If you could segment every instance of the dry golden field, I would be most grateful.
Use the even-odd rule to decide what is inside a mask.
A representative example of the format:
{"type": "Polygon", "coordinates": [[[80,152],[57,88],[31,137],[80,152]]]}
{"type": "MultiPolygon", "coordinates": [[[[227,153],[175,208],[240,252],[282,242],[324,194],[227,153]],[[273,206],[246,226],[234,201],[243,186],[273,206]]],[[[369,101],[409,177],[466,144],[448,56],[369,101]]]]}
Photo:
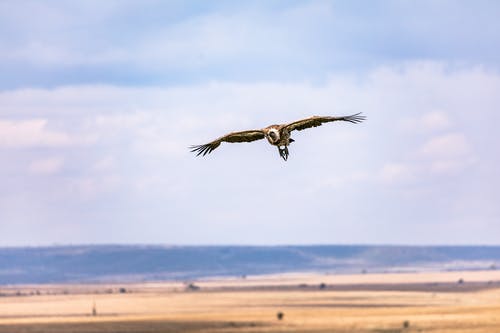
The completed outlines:
{"type": "Polygon", "coordinates": [[[0,286],[0,332],[236,332],[456,332],[500,332],[500,271],[495,271],[468,272],[343,275],[295,274],[200,281],[194,283],[200,289],[194,290],[184,283],[161,283],[106,285],[70,285],[0,286]],[[279,311],[284,315],[280,321],[277,317],[279,311]],[[95,303],[96,315],[91,314],[95,303]]]}

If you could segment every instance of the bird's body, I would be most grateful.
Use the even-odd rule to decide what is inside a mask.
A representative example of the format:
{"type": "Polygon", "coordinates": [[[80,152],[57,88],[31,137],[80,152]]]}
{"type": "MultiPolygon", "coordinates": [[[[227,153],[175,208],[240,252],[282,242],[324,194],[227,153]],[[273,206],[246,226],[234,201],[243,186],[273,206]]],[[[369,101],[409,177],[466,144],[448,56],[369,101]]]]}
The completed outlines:
{"type": "Polygon", "coordinates": [[[285,161],[287,160],[289,153],[287,148],[290,143],[294,141],[294,140],[290,138],[290,133],[286,127],[286,125],[272,125],[262,129],[266,138],[270,144],[278,147],[280,155],[285,161]]]}
{"type": "Polygon", "coordinates": [[[203,145],[191,146],[191,151],[203,156],[211,152],[215,149],[223,142],[250,142],[266,138],[271,145],[277,146],[281,157],[286,161],[289,155],[288,146],[294,141],[290,136],[291,131],[296,130],[302,130],[308,128],[320,126],[324,123],[335,121],[345,121],[353,123],[358,123],[366,119],[359,113],[352,115],[339,117],[321,116],[315,116],[286,124],[276,125],[271,125],[265,128],[258,130],[253,130],[230,133],[211,142],[203,145]]]}

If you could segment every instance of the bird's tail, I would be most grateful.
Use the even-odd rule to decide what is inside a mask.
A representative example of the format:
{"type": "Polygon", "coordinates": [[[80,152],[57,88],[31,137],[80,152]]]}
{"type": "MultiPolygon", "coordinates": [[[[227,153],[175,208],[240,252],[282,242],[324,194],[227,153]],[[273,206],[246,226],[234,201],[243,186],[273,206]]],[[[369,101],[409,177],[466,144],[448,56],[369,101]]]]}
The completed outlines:
{"type": "Polygon", "coordinates": [[[285,147],[283,148],[278,147],[280,156],[285,160],[283,161],[287,161],[289,154],[289,152],[287,146],[283,146],[285,147]]]}

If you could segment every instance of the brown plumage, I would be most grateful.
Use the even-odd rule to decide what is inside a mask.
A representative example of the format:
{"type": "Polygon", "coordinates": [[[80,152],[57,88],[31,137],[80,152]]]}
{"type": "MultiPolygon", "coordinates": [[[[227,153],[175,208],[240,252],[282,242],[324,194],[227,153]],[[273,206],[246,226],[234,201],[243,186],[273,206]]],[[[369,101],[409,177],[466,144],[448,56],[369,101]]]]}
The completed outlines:
{"type": "Polygon", "coordinates": [[[195,145],[190,147],[191,152],[204,156],[210,153],[215,149],[223,142],[235,143],[244,142],[250,142],[266,138],[270,144],[277,146],[281,157],[286,161],[289,154],[288,145],[295,140],[290,138],[290,132],[294,130],[303,130],[308,128],[320,126],[324,123],[336,121],[346,121],[352,123],[359,123],[366,119],[360,112],[354,115],[337,117],[325,116],[315,116],[292,122],[287,124],[277,125],[272,125],[259,130],[251,130],[229,133],[209,143],[202,145],[195,145]]]}

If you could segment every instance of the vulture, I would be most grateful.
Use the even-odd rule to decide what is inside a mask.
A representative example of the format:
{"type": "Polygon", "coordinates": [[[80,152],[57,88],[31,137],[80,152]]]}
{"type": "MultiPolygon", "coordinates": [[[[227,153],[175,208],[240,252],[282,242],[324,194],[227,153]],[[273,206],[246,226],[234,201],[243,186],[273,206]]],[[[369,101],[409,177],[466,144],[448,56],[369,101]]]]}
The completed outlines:
{"type": "Polygon", "coordinates": [[[347,116],[314,116],[285,124],[277,125],[271,125],[262,129],[241,131],[237,132],[232,132],[203,145],[196,145],[190,146],[191,152],[204,156],[210,153],[214,150],[219,147],[222,142],[235,143],[246,142],[250,142],[266,138],[270,144],[278,147],[279,155],[286,161],[289,155],[288,146],[294,141],[290,136],[291,132],[295,130],[300,131],[309,128],[320,126],[324,123],[339,121],[345,121],[355,124],[363,121],[367,118],[360,113],[347,116]]]}

